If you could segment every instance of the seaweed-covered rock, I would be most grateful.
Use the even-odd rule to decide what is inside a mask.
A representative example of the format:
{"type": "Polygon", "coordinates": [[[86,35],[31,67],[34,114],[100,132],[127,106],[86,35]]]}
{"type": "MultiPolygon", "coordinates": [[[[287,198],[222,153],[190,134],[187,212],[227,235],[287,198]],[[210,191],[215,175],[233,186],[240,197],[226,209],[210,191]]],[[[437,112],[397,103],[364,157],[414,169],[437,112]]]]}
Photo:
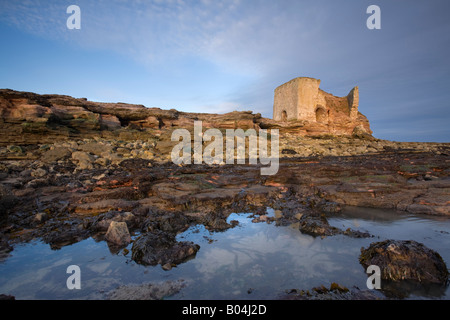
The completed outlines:
{"type": "Polygon", "coordinates": [[[366,268],[370,265],[377,265],[381,271],[381,278],[385,280],[397,281],[406,280],[413,280],[422,283],[429,283],[446,284],[448,280],[448,272],[446,264],[438,253],[415,241],[386,240],[381,242],[372,243],[367,249],[361,247],[360,263],[366,268]]]}
{"type": "Polygon", "coordinates": [[[376,290],[360,289],[355,286],[349,289],[349,288],[333,282],[329,288],[323,285],[308,290],[290,289],[286,290],[286,294],[279,297],[284,300],[384,300],[388,298],[382,293],[376,290]]]}
{"type": "Polygon", "coordinates": [[[330,236],[342,233],[340,229],[329,225],[328,221],[323,217],[319,217],[308,215],[304,215],[300,218],[299,229],[302,233],[308,234],[314,236],[330,236]]]}
{"type": "Polygon", "coordinates": [[[138,285],[122,285],[108,293],[107,299],[112,300],[161,300],[169,296],[171,296],[179,292],[185,285],[184,280],[173,281],[169,280],[164,282],[150,283],[146,283],[138,285]]]}
{"type": "Polygon", "coordinates": [[[10,210],[16,204],[18,200],[11,191],[10,188],[0,184],[0,218],[10,210]]]}
{"type": "Polygon", "coordinates": [[[0,262],[9,257],[9,251],[10,253],[13,249],[13,247],[9,244],[8,240],[4,235],[0,234],[0,262]]]}
{"type": "Polygon", "coordinates": [[[147,265],[155,265],[159,264],[166,267],[163,269],[171,269],[167,266],[173,266],[183,262],[196,254],[200,247],[200,246],[191,242],[180,242],[176,241],[175,236],[169,233],[158,230],[144,234],[134,241],[132,248],[132,259],[140,264],[147,265]]]}
{"type": "Polygon", "coordinates": [[[336,227],[330,225],[325,217],[326,216],[317,216],[309,214],[302,214],[299,220],[299,230],[303,233],[308,234],[315,237],[318,236],[324,237],[328,236],[332,236],[342,234],[350,237],[357,238],[364,238],[371,237],[370,233],[354,230],[349,228],[344,231],[336,227]]]}

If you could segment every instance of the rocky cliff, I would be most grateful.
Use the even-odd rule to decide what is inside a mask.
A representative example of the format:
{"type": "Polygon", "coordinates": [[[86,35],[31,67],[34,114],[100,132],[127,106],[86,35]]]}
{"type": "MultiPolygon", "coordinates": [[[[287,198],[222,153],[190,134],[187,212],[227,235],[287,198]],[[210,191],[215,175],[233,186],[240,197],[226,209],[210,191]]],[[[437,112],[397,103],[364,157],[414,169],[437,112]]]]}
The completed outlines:
{"type": "Polygon", "coordinates": [[[295,121],[283,122],[261,117],[259,113],[255,114],[251,111],[237,112],[237,111],[224,114],[188,113],[178,111],[173,109],[165,110],[158,108],[148,108],[144,106],[124,103],[107,103],[93,102],[83,98],[75,98],[64,95],[43,95],[27,92],[20,92],[7,89],[0,89],[0,146],[5,146],[13,144],[26,145],[45,143],[51,143],[70,139],[99,137],[108,138],[118,138],[123,140],[146,139],[158,133],[177,128],[190,128],[195,120],[202,120],[204,128],[240,128],[245,130],[251,128],[258,129],[278,129],[282,132],[296,133],[305,136],[314,136],[327,134],[351,136],[356,135],[370,137],[371,133],[368,120],[362,114],[358,114],[358,123],[338,123],[331,125],[306,121],[295,121]]]}

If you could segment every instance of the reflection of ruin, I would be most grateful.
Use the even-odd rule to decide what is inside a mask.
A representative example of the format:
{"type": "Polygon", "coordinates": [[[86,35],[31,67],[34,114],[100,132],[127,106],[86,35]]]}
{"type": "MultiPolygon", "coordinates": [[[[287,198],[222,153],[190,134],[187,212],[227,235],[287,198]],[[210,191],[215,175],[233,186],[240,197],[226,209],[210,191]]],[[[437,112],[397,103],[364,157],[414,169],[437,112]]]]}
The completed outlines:
{"type": "Polygon", "coordinates": [[[337,97],[324,91],[319,88],[320,80],[312,78],[300,77],[292,80],[276,88],[275,91],[273,115],[274,120],[280,121],[299,120],[306,120],[324,124],[336,121],[338,117],[341,122],[345,118],[351,121],[355,120],[358,114],[358,108],[359,98],[358,87],[353,88],[346,97],[337,97]]]}

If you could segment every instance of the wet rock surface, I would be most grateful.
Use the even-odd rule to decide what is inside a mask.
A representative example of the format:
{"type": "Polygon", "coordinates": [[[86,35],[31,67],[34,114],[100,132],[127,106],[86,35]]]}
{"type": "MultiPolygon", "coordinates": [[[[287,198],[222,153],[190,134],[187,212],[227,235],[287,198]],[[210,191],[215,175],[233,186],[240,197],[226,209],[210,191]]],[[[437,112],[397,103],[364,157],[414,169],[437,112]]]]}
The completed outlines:
{"type": "Polygon", "coordinates": [[[121,286],[113,290],[107,294],[107,299],[110,300],[161,300],[165,298],[169,297],[179,292],[185,285],[184,281],[166,281],[159,283],[149,283],[138,285],[131,285],[121,286]]]}
{"type": "Polygon", "coordinates": [[[132,259],[140,264],[149,265],[155,265],[160,264],[165,269],[170,269],[174,266],[185,261],[189,258],[192,258],[200,248],[200,246],[191,242],[179,242],[175,240],[175,236],[166,232],[160,231],[158,232],[150,232],[140,236],[134,241],[132,249],[132,259]]]}
{"type": "Polygon", "coordinates": [[[128,230],[126,222],[121,222],[111,221],[110,225],[105,235],[105,238],[107,241],[119,246],[124,246],[128,245],[131,241],[131,237],[128,230]]]}
{"type": "Polygon", "coordinates": [[[448,272],[446,264],[438,253],[415,241],[385,240],[385,241],[373,243],[367,248],[361,248],[360,263],[366,268],[371,265],[375,265],[379,267],[381,271],[381,279],[396,282],[406,280],[411,280],[426,284],[432,283],[444,285],[448,284],[448,272]]]}
{"type": "Polygon", "coordinates": [[[361,289],[357,287],[350,288],[350,289],[336,283],[332,283],[329,287],[323,285],[306,290],[302,289],[292,289],[286,290],[286,294],[280,297],[280,299],[285,300],[385,300],[389,298],[379,291],[373,290],[361,289]]]}
{"type": "Polygon", "coordinates": [[[353,230],[349,228],[344,231],[336,227],[330,226],[325,216],[316,217],[312,216],[303,215],[299,221],[299,230],[303,233],[308,234],[314,236],[322,236],[320,237],[331,236],[341,234],[357,238],[363,238],[372,237],[369,233],[358,231],[353,230]]]}

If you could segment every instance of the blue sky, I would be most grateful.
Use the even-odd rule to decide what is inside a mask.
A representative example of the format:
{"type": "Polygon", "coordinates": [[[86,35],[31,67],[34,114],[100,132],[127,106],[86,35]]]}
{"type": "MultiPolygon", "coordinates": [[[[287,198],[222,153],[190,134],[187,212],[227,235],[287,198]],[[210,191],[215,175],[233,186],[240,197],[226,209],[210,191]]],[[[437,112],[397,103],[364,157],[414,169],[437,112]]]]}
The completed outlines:
{"type": "Polygon", "coordinates": [[[376,138],[402,141],[431,141],[450,142],[450,20],[448,16],[450,5],[448,0],[419,1],[351,0],[233,0],[83,1],[6,1],[0,0],[0,88],[46,93],[64,94],[96,101],[137,103],[147,106],[191,112],[223,113],[235,110],[250,110],[272,118],[273,91],[279,85],[301,75],[321,79],[321,89],[343,97],[357,84],[360,90],[360,111],[368,117],[376,138]],[[381,9],[381,30],[370,30],[366,27],[367,7],[376,3],[381,9]],[[81,30],[70,30],[66,27],[67,7],[74,4],[81,8],[81,30]]]}

